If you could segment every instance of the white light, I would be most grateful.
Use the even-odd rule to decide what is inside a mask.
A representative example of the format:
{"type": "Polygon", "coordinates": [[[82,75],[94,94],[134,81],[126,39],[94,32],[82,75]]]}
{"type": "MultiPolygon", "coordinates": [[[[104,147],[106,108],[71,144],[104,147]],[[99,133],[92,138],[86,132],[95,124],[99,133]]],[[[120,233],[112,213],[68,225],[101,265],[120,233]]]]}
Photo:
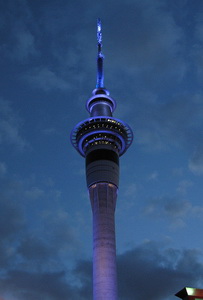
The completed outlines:
{"type": "Polygon", "coordinates": [[[195,289],[193,288],[186,287],[188,288],[186,288],[188,295],[194,295],[195,289]]]}

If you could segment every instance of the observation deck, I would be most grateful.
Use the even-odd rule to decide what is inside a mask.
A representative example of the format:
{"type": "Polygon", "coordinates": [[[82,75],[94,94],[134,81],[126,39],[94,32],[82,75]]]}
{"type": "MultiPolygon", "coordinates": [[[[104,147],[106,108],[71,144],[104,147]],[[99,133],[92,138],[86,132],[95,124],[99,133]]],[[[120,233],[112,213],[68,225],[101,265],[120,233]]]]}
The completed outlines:
{"type": "Polygon", "coordinates": [[[128,148],[131,144],[133,139],[133,135],[132,131],[128,125],[122,121],[118,119],[114,118],[110,116],[98,116],[89,118],[79,123],[73,130],[71,134],[71,140],[72,144],[75,148],[81,155],[85,157],[91,150],[95,150],[99,148],[104,148],[112,150],[118,154],[119,156],[123,155],[128,148]]]}

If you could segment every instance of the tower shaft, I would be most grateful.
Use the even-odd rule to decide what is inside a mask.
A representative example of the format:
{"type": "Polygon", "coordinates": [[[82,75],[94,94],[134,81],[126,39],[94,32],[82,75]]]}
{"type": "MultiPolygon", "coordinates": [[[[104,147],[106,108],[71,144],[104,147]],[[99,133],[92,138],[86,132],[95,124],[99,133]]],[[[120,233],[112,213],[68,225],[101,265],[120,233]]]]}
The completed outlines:
{"type": "Polygon", "coordinates": [[[115,211],[117,195],[117,187],[113,184],[103,182],[101,183],[97,183],[93,185],[89,188],[89,192],[92,209],[93,217],[93,300],[117,300],[117,283],[116,260],[116,253],[115,230],[115,211]]]}

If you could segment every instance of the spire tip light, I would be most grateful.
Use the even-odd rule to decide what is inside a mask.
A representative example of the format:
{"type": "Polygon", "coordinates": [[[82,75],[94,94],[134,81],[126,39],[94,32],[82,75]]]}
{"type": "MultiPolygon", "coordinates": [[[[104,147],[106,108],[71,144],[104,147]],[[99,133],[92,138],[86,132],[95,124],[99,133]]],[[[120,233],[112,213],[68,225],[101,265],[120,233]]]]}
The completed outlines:
{"type": "Polygon", "coordinates": [[[101,21],[99,17],[97,20],[97,38],[98,48],[97,65],[97,83],[96,88],[103,88],[104,86],[104,82],[103,84],[104,79],[103,68],[103,61],[104,57],[102,53],[102,32],[101,21]]]}

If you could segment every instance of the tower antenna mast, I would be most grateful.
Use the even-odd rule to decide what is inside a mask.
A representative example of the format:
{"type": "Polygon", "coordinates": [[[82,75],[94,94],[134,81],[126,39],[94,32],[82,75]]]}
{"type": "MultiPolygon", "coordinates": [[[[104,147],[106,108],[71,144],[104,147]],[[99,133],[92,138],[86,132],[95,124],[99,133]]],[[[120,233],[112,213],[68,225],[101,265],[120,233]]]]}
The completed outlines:
{"type": "Polygon", "coordinates": [[[103,65],[104,55],[102,53],[102,30],[101,21],[99,17],[97,20],[97,44],[98,48],[97,63],[97,81],[96,88],[103,88],[104,86],[104,76],[103,65]]]}

